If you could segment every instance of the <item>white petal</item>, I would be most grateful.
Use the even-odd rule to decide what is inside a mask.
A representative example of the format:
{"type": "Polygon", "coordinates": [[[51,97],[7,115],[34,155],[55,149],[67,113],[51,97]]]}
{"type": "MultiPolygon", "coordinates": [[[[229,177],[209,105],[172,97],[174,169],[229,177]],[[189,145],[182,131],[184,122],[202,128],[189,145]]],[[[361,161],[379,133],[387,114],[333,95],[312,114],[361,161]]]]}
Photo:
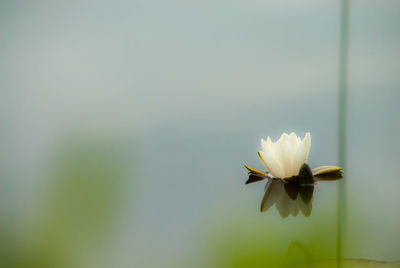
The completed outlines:
{"type": "Polygon", "coordinates": [[[283,133],[277,142],[272,142],[269,136],[266,141],[261,139],[261,147],[262,151],[260,151],[259,156],[267,168],[274,177],[285,179],[297,175],[302,164],[307,161],[311,141],[310,134],[307,132],[302,141],[293,131],[290,135],[283,133]]]}
{"type": "MultiPolygon", "coordinates": [[[[288,177],[292,173],[293,153],[293,149],[290,145],[289,139],[287,139],[286,142],[277,143],[276,145],[279,149],[279,157],[281,165],[284,171],[285,175],[284,177],[288,177]]],[[[278,150],[274,151],[278,153],[278,150]]]]}
{"type": "Polygon", "coordinates": [[[260,152],[263,159],[267,168],[272,175],[277,178],[282,178],[282,175],[284,175],[284,173],[280,163],[276,156],[275,148],[272,143],[272,142],[268,136],[266,143],[262,138],[261,143],[262,151],[260,152]]]}
{"type": "Polygon", "coordinates": [[[304,139],[303,139],[305,154],[305,162],[307,162],[310,149],[311,145],[311,137],[309,132],[308,131],[305,135],[304,139]]]}
{"type": "Polygon", "coordinates": [[[289,135],[289,139],[288,141],[290,145],[294,147],[298,145],[300,142],[300,138],[298,138],[296,134],[293,132],[289,135]]]}
{"type": "Polygon", "coordinates": [[[309,153],[311,144],[311,140],[310,133],[306,133],[305,137],[303,139],[299,145],[296,152],[294,156],[293,164],[294,168],[293,172],[297,175],[302,164],[306,163],[308,158],[309,153]]]}
{"type": "Polygon", "coordinates": [[[298,147],[301,141],[293,131],[289,136],[288,146],[291,148],[290,151],[291,157],[290,164],[289,175],[292,176],[297,175],[296,172],[297,172],[296,167],[294,164],[295,155],[298,147]]]}
{"type": "Polygon", "coordinates": [[[295,161],[295,156],[301,143],[301,141],[293,131],[290,135],[284,133],[279,141],[275,143],[276,148],[275,151],[278,156],[279,154],[279,159],[283,170],[284,170],[284,178],[288,178],[298,174],[299,168],[295,161]]]}
{"type": "Polygon", "coordinates": [[[262,151],[266,151],[267,149],[267,142],[263,139],[261,139],[260,146],[261,144],[261,149],[262,151]]]}
{"type": "Polygon", "coordinates": [[[276,143],[286,142],[288,140],[289,136],[287,133],[283,133],[279,139],[276,143]]]}

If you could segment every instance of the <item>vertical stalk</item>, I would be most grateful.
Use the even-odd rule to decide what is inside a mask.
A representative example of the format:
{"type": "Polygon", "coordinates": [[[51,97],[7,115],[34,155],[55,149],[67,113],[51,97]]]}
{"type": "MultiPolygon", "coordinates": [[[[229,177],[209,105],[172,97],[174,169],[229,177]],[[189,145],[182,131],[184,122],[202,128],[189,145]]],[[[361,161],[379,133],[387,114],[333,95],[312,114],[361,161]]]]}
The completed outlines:
{"type": "MultiPolygon", "coordinates": [[[[339,64],[339,74],[338,97],[338,160],[339,164],[344,170],[346,173],[347,158],[346,160],[347,149],[347,124],[348,80],[348,64],[349,30],[349,10],[350,0],[341,0],[340,19],[340,41],[339,64]]],[[[338,183],[337,196],[337,230],[336,245],[337,263],[337,267],[341,267],[341,262],[343,255],[343,239],[345,230],[346,216],[346,180],[344,179],[338,183]]]]}

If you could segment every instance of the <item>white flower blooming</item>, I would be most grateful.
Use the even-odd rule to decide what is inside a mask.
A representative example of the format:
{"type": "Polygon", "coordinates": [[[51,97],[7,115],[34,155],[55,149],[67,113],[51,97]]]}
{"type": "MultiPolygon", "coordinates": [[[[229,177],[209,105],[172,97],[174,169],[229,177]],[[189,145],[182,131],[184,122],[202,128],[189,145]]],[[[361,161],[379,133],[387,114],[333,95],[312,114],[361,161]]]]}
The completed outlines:
{"type": "Polygon", "coordinates": [[[266,172],[252,168],[247,165],[244,166],[250,171],[249,179],[246,184],[253,182],[262,180],[266,178],[277,179],[284,179],[288,181],[291,177],[291,181],[301,177],[300,183],[306,183],[304,179],[308,175],[316,177],[312,180],[335,180],[342,177],[342,168],[335,166],[321,166],[311,170],[307,163],[309,153],[311,145],[311,138],[310,133],[306,133],[302,141],[293,131],[291,134],[283,133],[278,141],[274,142],[267,136],[267,140],[261,139],[261,149],[258,153],[259,157],[269,171],[266,172]],[[302,175],[298,173],[302,170],[302,175]]]}
{"type": "Polygon", "coordinates": [[[307,162],[311,144],[311,140],[310,133],[306,133],[302,141],[293,131],[290,135],[283,133],[278,141],[274,142],[268,136],[267,141],[261,138],[261,151],[259,151],[259,155],[267,169],[268,169],[272,176],[276,178],[289,178],[293,176],[297,176],[302,165],[307,162]]]}
{"type": "Polygon", "coordinates": [[[342,178],[342,168],[337,166],[322,166],[311,169],[307,162],[311,144],[311,138],[310,133],[306,133],[303,140],[293,132],[291,134],[283,133],[277,142],[273,142],[269,136],[267,140],[261,139],[261,150],[257,152],[259,157],[264,164],[268,171],[264,171],[253,168],[245,164],[246,169],[249,171],[246,183],[247,184],[268,179],[265,189],[265,194],[261,206],[261,212],[268,210],[274,203],[282,217],[286,217],[290,214],[296,216],[300,209],[305,216],[309,216],[311,212],[311,200],[314,187],[318,181],[334,181],[342,178]],[[297,197],[300,193],[300,198],[297,197]]]}

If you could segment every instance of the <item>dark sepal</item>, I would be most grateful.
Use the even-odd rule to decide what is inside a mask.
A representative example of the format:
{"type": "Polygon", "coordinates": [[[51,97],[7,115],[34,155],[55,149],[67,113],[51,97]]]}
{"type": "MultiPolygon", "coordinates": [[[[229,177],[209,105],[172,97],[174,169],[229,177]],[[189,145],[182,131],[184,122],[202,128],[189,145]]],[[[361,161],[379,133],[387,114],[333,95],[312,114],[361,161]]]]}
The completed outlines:
{"type": "Polygon", "coordinates": [[[332,171],[334,172],[330,172],[316,175],[313,177],[318,181],[333,181],[342,179],[343,177],[342,171],[332,171]]]}
{"type": "Polygon", "coordinates": [[[311,168],[305,163],[301,166],[298,176],[298,183],[301,184],[313,184],[315,181],[312,172],[311,168]]]}
{"type": "Polygon", "coordinates": [[[256,174],[253,173],[249,173],[249,175],[248,179],[245,184],[247,184],[259,181],[266,179],[266,177],[256,174]]]}

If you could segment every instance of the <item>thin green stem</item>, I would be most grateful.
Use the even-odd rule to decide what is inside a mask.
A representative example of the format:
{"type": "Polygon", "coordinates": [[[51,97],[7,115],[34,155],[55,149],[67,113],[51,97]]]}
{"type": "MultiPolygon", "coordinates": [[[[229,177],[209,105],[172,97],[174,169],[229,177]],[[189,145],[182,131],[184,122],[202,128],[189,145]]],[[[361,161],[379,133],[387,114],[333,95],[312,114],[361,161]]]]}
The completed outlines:
{"type": "MultiPolygon", "coordinates": [[[[340,44],[339,67],[339,84],[338,91],[339,89],[338,100],[338,161],[340,166],[346,171],[347,159],[346,160],[347,150],[347,119],[348,85],[348,58],[349,36],[349,16],[350,0],[341,0],[340,21],[340,44]]],[[[337,198],[337,238],[336,245],[337,263],[337,267],[341,267],[341,260],[343,257],[343,239],[345,230],[346,216],[346,180],[344,179],[338,183],[337,198]]]]}

